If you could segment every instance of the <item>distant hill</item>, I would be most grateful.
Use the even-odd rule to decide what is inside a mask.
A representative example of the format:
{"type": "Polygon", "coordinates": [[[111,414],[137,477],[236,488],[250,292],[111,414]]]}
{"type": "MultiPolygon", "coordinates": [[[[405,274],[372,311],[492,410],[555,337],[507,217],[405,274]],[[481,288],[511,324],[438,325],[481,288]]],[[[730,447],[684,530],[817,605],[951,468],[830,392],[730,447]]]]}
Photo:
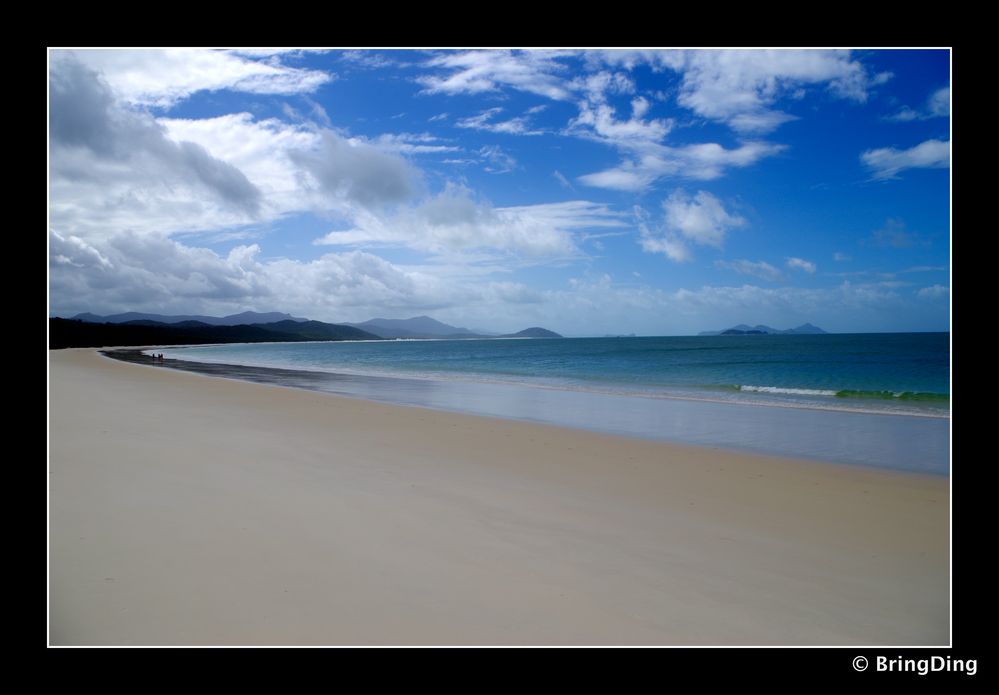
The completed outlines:
{"type": "Polygon", "coordinates": [[[260,313],[248,311],[219,318],[210,316],[196,315],[165,315],[148,313],[130,312],[107,316],[101,316],[90,313],[81,313],[71,318],[75,320],[93,323],[109,323],[118,324],[139,321],[149,321],[167,324],[173,324],[195,322],[207,325],[224,326],[267,324],[284,321],[305,322],[309,319],[297,318],[285,313],[273,312],[260,313]]]}
{"type": "Polygon", "coordinates": [[[349,323],[344,325],[357,327],[388,339],[479,339],[520,337],[527,338],[550,338],[563,336],[544,328],[534,327],[512,334],[501,334],[486,330],[472,331],[466,328],[453,326],[424,315],[405,319],[396,319],[376,318],[360,323],[349,323]]]}
{"type": "Polygon", "coordinates": [[[366,330],[386,338],[429,338],[484,337],[464,328],[447,325],[428,316],[418,316],[407,319],[396,319],[374,318],[362,323],[344,324],[366,330]]]}
{"type": "Polygon", "coordinates": [[[248,324],[232,326],[208,324],[196,321],[187,321],[171,324],[144,319],[118,323],[97,323],[71,319],[51,318],[49,322],[49,348],[54,349],[70,347],[89,347],[196,344],[244,342],[280,342],[358,340],[381,340],[381,337],[354,327],[313,321],[297,321],[292,319],[266,324],[248,324]]]}
{"type": "Polygon", "coordinates": [[[507,338],[562,338],[563,336],[547,329],[539,327],[531,327],[513,334],[507,334],[498,337],[507,338]]]}
{"type": "Polygon", "coordinates": [[[749,326],[745,324],[740,324],[731,328],[721,331],[705,331],[698,334],[700,336],[733,335],[769,334],[796,335],[827,334],[826,331],[809,323],[805,323],[798,327],[784,330],[775,329],[766,325],[749,326]]]}
{"type": "Polygon", "coordinates": [[[444,323],[425,315],[404,319],[375,318],[361,323],[332,324],[300,318],[277,312],[262,313],[248,312],[221,317],[194,315],[166,315],[135,312],[129,312],[108,316],[82,312],[71,319],[50,318],[50,347],[96,347],[116,345],[164,345],[249,342],[410,339],[556,338],[563,336],[544,328],[532,327],[513,334],[479,333],[444,323]]]}

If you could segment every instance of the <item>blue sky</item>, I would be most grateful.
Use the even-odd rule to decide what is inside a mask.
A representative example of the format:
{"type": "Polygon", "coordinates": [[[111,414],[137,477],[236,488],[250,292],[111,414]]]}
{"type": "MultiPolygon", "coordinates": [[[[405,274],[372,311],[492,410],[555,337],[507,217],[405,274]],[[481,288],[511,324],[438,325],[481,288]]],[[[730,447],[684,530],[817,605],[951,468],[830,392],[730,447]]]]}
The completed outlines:
{"type": "Polygon", "coordinates": [[[131,311],[222,314],[274,310],[331,322],[428,314],[449,323],[507,332],[538,324],[569,335],[682,335],[744,323],[789,327],[808,321],[835,332],[947,330],[949,325],[950,57],[948,50],[472,51],[52,50],[49,56],[49,188],[50,310],[53,315],[131,311]]]}

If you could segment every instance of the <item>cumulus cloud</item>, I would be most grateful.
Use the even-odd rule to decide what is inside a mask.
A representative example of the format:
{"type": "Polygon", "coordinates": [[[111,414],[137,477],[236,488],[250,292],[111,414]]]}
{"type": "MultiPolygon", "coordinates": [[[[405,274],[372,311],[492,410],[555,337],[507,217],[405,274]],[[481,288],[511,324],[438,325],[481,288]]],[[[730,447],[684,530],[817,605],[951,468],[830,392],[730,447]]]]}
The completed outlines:
{"type": "Polygon", "coordinates": [[[861,102],[866,101],[871,88],[891,78],[887,73],[871,75],[861,62],[852,58],[849,51],[831,50],[700,50],[696,51],[669,51],[641,56],[621,56],[626,60],[646,59],[654,65],[675,70],[683,75],[678,101],[682,105],[707,118],[724,122],[738,132],[767,133],[795,117],[772,107],[779,97],[812,85],[823,85],[835,96],[861,102]]]}
{"type": "Polygon", "coordinates": [[[816,272],[817,268],[815,263],[796,257],[788,257],[786,260],[786,264],[788,268],[803,271],[810,274],[814,274],[816,272]]]}
{"type": "Polygon", "coordinates": [[[928,100],[927,105],[927,113],[934,117],[946,117],[950,115],[950,87],[944,87],[933,93],[928,100]]]}
{"type": "Polygon", "coordinates": [[[53,231],[50,236],[50,242],[49,246],[51,263],[56,266],[69,266],[77,268],[92,268],[99,271],[111,270],[115,267],[106,256],[82,239],[72,235],[63,236],[53,231]]]}
{"type": "Polygon", "coordinates": [[[356,202],[368,208],[397,204],[410,200],[418,191],[420,186],[420,173],[405,160],[359,141],[342,138],[332,131],[323,131],[318,150],[306,152],[290,152],[289,157],[310,175],[321,191],[331,198],[356,202]]]}
{"type": "Polygon", "coordinates": [[[646,252],[663,254],[675,261],[686,261],[692,258],[690,243],[721,248],[728,230],[746,224],[745,218],[727,212],[719,199],[704,190],[692,196],[682,189],[677,189],[663,202],[664,220],[662,227],[655,230],[649,225],[647,215],[640,209],[635,208],[639,220],[640,244],[646,252]]]}
{"type": "Polygon", "coordinates": [[[765,281],[776,282],[783,280],[784,276],[780,270],[768,263],[762,261],[754,262],[743,259],[734,261],[726,261],[720,260],[715,262],[716,267],[732,270],[738,273],[756,277],[765,281]]]}
{"type": "MultiPolygon", "coordinates": [[[[579,111],[561,132],[566,135],[599,142],[620,150],[625,158],[619,166],[582,176],[579,180],[589,186],[640,192],[662,177],[671,176],[707,180],[719,177],[730,167],[745,167],[785,149],[783,145],[749,140],[729,149],[717,143],[697,143],[681,146],[663,144],[675,123],[669,118],[646,119],[652,104],[643,95],[630,98],[630,114],[621,115],[610,99],[635,93],[635,82],[625,72],[603,69],[607,64],[624,66],[629,70],[642,61],[650,62],[657,69],[674,69],[688,76],[690,85],[699,84],[705,88],[688,88],[688,98],[696,100],[711,90],[703,85],[717,78],[699,53],[721,54],[726,52],[683,52],[591,53],[540,51],[471,51],[434,56],[425,66],[445,73],[418,77],[429,93],[472,94],[515,89],[561,101],[575,101],[579,111]],[[570,80],[564,78],[568,60],[583,58],[595,70],[570,80]],[[616,59],[605,55],[628,55],[627,59],[616,59]]],[[[783,56],[766,58],[752,55],[768,52],[744,52],[751,57],[731,55],[724,59],[733,64],[744,61],[743,92],[775,97],[780,90],[766,88],[767,80],[790,84],[825,80],[840,93],[862,98],[857,84],[871,84],[861,66],[844,55],[830,54],[824,58],[783,56]],[[767,64],[778,71],[778,77],[764,75],[767,64]],[[850,78],[850,70],[859,70],[865,78],[850,78]]],[[[725,118],[742,132],[765,132],[791,117],[758,106],[770,102],[758,95],[752,108],[724,110],[725,118]]],[[[457,123],[462,127],[514,134],[536,134],[524,116],[500,120],[501,107],[494,107],[457,123]]],[[[707,109],[707,99],[698,108],[707,109]]]]}
{"type": "Polygon", "coordinates": [[[727,229],[744,225],[746,220],[726,211],[719,200],[709,192],[701,191],[691,198],[684,190],[678,189],[662,204],[666,214],[666,230],[674,231],[698,244],[721,248],[727,229]]]}
{"type": "Polygon", "coordinates": [[[517,330],[531,324],[550,326],[562,332],[582,334],[645,330],[652,324],[660,334],[684,334],[745,321],[749,312],[755,321],[777,325],[793,325],[810,320],[832,330],[878,330],[888,317],[910,316],[922,330],[938,330],[947,315],[928,311],[929,300],[946,296],[947,287],[934,286],[907,297],[891,286],[846,283],[830,288],[780,288],[708,286],[670,291],[635,284],[631,274],[626,285],[617,284],[609,274],[584,274],[561,289],[537,290],[511,280],[498,281],[451,266],[408,266],[391,263],[369,252],[354,250],[325,254],[311,261],[262,258],[257,245],[239,246],[226,254],[186,246],[172,240],[125,233],[92,243],[54,233],[50,237],[50,273],[54,314],[66,316],[88,310],[104,314],[130,310],[221,315],[246,310],[281,310],[325,321],[359,321],[381,314],[404,316],[427,312],[453,323],[481,325],[502,330],[517,330]]]}
{"type": "Polygon", "coordinates": [[[187,246],[173,240],[124,232],[101,241],[98,249],[54,232],[49,239],[53,252],[50,264],[52,293],[59,303],[53,307],[64,314],[97,310],[104,312],[132,310],[227,312],[279,304],[285,310],[327,320],[338,320],[348,313],[355,318],[370,318],[371,312],[396,308],[431,310],[468,300],[470,289],[426,271],[394,265],[373,254],[359,251],[326,254],[310,262],[285,259],[261,260],[258,245],[238,246],[224,256],[208,249],[187,246]]]}
{"type": "Polygon", "coordinates": [[[634,119],[640,119],[647,113],[651,105],[651,103],[645,98],[640,96],[633,99],[631,103],[632,109],[632,114],[634,119]]]}
{"type": "Polygon", "coordinates": [[[671,129],[673,124],[671,120],[657,119],[645,121],[638,117],[633,117],[627,120],[617,120],[613,106],[605,103],[594,104],[580,103],[580,115],[571,121],[565,132],[603,142],[612,146],[624,148],[640,147],[648,143],[657,143],[663,139],[671,129]]]}
{"type": "Polygon", "coordinates": [[[51,215],[55,223],[75,219],[82,225],[102,223],[87,218],[87,212],[93,211],[97,218],[148,210],[153,218],[181,200],[196,202],[183,211],[194,216],[207,210],[228,222],[247,221],[260,213],[261,192],[238,167],[208,153],[201,145],[185,140],[178,141],[168,138],[165,129],[144,112],[127,108],[117,103],[109,86],[96,72],[68,56],[52,61],[50,80],[50,168],[52,196],[51,215]]]}
{"type": "Polygon", "coordinates": [[[886,117],[886,120],[904,122],[918,120],[924,120],[941,117],[948,117],[950,113],[950,87],[944,87],[933,92],[928,99],[924,109],[916,110],[906,106],[895,113],[886,117]]]}
{"type": "Polygon", "coordinates": [[[142,105],[169,106],[199,91],[229,90],[260,94],[286,95],[310,93],[334,79],[334,75],[318,70],[296,68],[285,64],[288,51],[268,51],[265,55],[251,54],[245,51],[209,51],[198,49],[138,50],[99,50],[53,51],[53,55],[71,54],[78,61],[101,73],[119,97],[130,103],[142,105]]]}
{"type": "Polygon", "coordinates": [[[897,179],[900,172],[912,168],[948,168],[950,164],[950,142],[932,139],[923,142],[909,149],[901,150],[892,147],[869,150],[862,153],[860,157],[862,162],[872,171],[872,178],[878,180],[897,179]]]}
{"type": "Polygon", "coordinates": [[[275,118],[256,120],[247,112],[206,119],[158,119],[172,138],[193,140],[215,154],[236,164],[254,180],[264,194],[267,216],[273,218],[291,211],[306,210],[330,210],[349,215],[355,205],[374,206],[395,204],[409,199],[421,191],[421,173],[402,156],[419,156],[460,152],[460,148],[431,133],[385,133],[371,138],[349,137],[339,131],[308,124],[291,124],[275,118]]]}

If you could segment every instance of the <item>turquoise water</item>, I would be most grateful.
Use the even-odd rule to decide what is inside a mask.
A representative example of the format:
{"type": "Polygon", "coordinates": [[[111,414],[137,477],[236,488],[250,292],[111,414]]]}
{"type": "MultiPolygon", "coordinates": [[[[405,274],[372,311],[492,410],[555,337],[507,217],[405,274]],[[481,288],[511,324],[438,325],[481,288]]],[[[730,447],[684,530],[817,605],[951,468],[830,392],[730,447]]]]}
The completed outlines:
{"type": "Polygon", "coordinates": [[[464,340],[245,344],[163,349],[168,358],[350,374],[500,383],[640,397],[706,400],[786,407],[947,417],[949,413],[949,333],[919,333],[915,334],[850,334],[795,336],[768,335],[695,337],[583,338],[530,340],[464,340]]]}
{"type": "Polygon", "coordinates": [[[413,341],[257,344],[156,348],[168,358],[162,366],[392,403],[559,425],[629,436],[858,465],[946,475],[950,470],[949,334],[860,334],[856,335],[550,339],[532,340],[413,341]]]}

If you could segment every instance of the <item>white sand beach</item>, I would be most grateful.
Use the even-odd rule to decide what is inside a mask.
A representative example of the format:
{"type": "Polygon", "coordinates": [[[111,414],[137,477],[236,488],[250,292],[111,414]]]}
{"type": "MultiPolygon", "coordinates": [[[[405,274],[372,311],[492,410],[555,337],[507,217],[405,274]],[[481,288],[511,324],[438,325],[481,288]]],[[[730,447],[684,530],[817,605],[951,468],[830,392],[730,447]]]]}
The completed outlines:
{"type": "Polygon", "coordinates": [[[949,479],[625,438],[576,430],[356,400],[320,393],[214,378],[110,360],[89,349],[50,351],[50,643],[65,645],[941,645],[949,643],[949,479]]]}

